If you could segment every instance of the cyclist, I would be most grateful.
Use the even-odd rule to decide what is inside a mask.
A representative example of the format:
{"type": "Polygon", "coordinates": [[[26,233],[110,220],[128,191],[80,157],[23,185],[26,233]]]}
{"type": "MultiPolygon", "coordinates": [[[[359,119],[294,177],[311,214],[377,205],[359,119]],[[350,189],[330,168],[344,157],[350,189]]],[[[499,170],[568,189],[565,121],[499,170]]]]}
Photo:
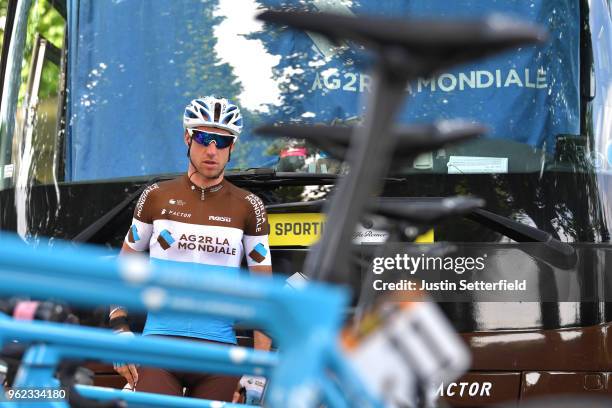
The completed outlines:
{"type": "MultiPolygon", "coordinates": [[[[151,185],[142,194],[136,206],[133,221],[123,243],[121,254],[148,251],[152,263],[178,262],[196,268],[201,267],[204,274],[212,266],[227,273],[237,274],[244,254],[250,271],[266,275],[271,274],[271,262],[268,241],[269,227],[264,205],[256,195],[235,186],[224,178],[224,171],[242,128],[242,117],[238,107],[225,99],[209,96],[192,100],[185,109],[183,117],[184,137],[189,161],[187,173],[172,180],[151,185]]],[[[115,364],[115,370],[127,380],[131,388],[140,391],[227,401],[231,401],[239,379],[231,376],[174,372],[152,367],[136,367],[132,364],[115,364]]],[[[160,313],[149,312],[142,335],[169,336],[235,345],[236,339],[232,321],[220,318],[186,318],[160,313]]],[[[111,327],[121,335],[131,335],[125,308],[115,306],[109,315],[111,327]]],[[[269,350],[270,340],[262,332],[254,331],[254,348],[264,350],[269,350]]],[[[261,379],[244,376],[241,382],[263,386],[261,379]]]]}

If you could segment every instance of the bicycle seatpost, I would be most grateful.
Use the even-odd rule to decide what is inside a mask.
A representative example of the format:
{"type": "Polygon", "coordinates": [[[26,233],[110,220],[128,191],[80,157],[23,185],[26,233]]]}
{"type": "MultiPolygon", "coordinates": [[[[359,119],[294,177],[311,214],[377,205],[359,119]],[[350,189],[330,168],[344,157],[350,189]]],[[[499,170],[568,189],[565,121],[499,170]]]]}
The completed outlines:
{"type": "Polygon", "coordinates": [[[522,44],[540,42],[546,40],[546,33],[536,26],[503,20],[501,25],[499,18],[473,22],[406,21],[371,17],[352,17],[323,13],[265,11],[257,18],[275,24],[284,24],[297,29],[312,31],[325,36],[335,42],[346,39],[356,41],[375,51],[376,57],[372,75],[372,91],[367,100],[364,125],[355,129],[345,158],[351,166],[349,175],[341,179],[327,208],[327,223],[321,241],[312,247],[305,260],[304,271],[309,278],[342,282],[347,280],[350,268],[349,257],[353,233],[370,197],[375,195],[378,183],[388,171],[396,142],[392,131],[395,117],[401,106],[406,93],[405,89],[409,80],[432,75],[444,68],[508,49],[522,44]]]}

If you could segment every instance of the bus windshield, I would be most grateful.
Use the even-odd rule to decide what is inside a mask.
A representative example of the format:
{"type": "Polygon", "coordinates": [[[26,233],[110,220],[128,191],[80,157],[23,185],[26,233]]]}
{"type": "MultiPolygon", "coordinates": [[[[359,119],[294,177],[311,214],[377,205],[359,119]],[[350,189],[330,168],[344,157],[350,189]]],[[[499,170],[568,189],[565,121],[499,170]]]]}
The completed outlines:
{"type": "Polygon", "coordinates": [[[45,1],[34,2],[17,23],[29,27],[25,41],[17,42],[9,58],[24,60],[21,65],[10,60],[6,83],[3,101],[1,160],[3,187],[9,187],[20,178],[26,184],[87,181],[183,172],[185,149],[181,119],[185,105],[196,96],[213,95],[227,98],[240,105],[245,125],[229,166],[234,169],[268,167],[291,172],[341,172],[344,167],[302,140],[257,138],[253,130],[263,123],[293,123],[358,124],[372,80],[368,74],[369,56],[353,43],[331,44],[319,36],[261,24],[254,17],[265,9],[291,7],[348,14],[435,18],[473,18],[494,13],[490,24],[503,24],[503,18],[514,17],[546,26],[551,40],[545,45],[527,47],[415,81],[408,86],[409,99],[398,118],[398,125],[457,118],[489,125],[489,133],[479,141],[426,154],[397,168],[397,173],[492,174],[557,171],[584,172],[608,170],[604,128],[586,132],[580,121],[585,99],[594,97],[599,86],[606,96],[606,84],[591,82],[591,70],[583,70],[584,62],[593,58],[581,56],[581,6],[579,0],[502,2],[455,1],[386,1],[356,0],[347,2],[248,0],[238,9],[228,0],[102,2],[70,0],[64,18],[45,1]],[[41,56],[39,42],[48,39],[46,53],[41,56]],[[35,39],[33,27],[44,28],[35,39]]]}

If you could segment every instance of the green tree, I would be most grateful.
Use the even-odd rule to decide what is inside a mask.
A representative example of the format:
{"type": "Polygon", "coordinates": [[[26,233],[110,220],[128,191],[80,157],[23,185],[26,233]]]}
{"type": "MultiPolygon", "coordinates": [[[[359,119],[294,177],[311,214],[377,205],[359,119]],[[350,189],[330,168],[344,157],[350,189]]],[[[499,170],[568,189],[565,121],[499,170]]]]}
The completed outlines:
{"type": "Polygon", "coordinates": [[[3,43],[3,39],[6,22],[7,9],[8,5],[8,0],[0,0],[0,50],[1,48],[3,43]]]}
{"type": "MultiPolygon", "coordinates": [[[[186,41],[181,45],[182,51],[189,56],[184,65],[185,74],[184,79],[186,91],[183,96],[185,100],[208,94],[226,97],[236,103],[243,89],[240,79],[235,73],[231,65],[221,60],[217,54],[215,48],[217,41],[213,28],[223,21],[224,17],[215,16],[214,12],[218,5],[218,0],[204,0],[202,7],[196,7],[197,13],[190,12],[185,22],[186,29],[190,34],[185,37],[195,39],[191,41],[186,41]],[[202,22],[207,22],[203,26],[202,22]]],[[[262,123],[261,115],[240,106],[245,126],[236,150],[232,155],[229,167],[236,169],[244,169],[253,166],[265,158],[265,151],[270,143],[268,139],[260,138],[252,135],[252,130],[262,123]]]]}
{"type": "MultiPolygon", "coordinates": [[[[30,67],[35,38],[37,33],[49,41],[60,50],[63,44],[65,24],[63,17],[51,5],[48,0],[39,0],[32,3],[28,18],[27,35],[21,74],[21,84],[19,98],[20,104],[25,95],[30,67]]],[[[59,68],[53,64],[47,64],[46,68],[43,70],[39,93],[39,97],[42,99],[57,93],[59,77],[59,68]]],[[[1,0],[5,2],[8,0],[1,0]]]]}

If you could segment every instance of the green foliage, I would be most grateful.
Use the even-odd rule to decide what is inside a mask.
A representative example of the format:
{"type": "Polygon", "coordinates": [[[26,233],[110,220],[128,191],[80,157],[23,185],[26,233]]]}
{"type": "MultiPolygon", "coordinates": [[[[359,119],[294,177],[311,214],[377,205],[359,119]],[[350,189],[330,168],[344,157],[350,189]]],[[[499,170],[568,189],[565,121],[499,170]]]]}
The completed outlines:
{"type": "MultiPolygon", "coordinates": [[[[0,20],[2,20],[6,17],[8,4],[8,0],[0,0],[0,20]]],[[[5,24],[1,24],[3,25],[0,25],[0,50],[1,48],[3,43],[3,39],[4,31],[5,24]]]]}
{"type": "Polygon", "coordinates": [[[235,101],[243,89],[230,64],[221,61],[215,50],[217,39],[214,33],[214,27],[221,23],[224,17],[214,16],[214,11],[218,5],[218,0],[202,0],[202,6],[195,9],[192,16],[185,21],[186,30],[191,33],[187,38],[194,40],[181,42],[181,52],[189,56],[185,64],[185,89],[189,89],[184,95],[186,100],[205,95],[223,96],[235,101]],[[203,26],[202,22],[206,22],[203,26]]]}
{"type": "MultiPolygon", "coordinates": [[[[24,53],[24,60],[22,64],[21,77],[21,84],[19,96],[19,103],[23,101],[27,87],[27,81],[29,73],[36,34],[37,33],[47,39],[56,47],[61,49],[63,43],[65,22],[63,18],[50,4],[47,0],[33,1],[32,6],[29,12],[26,43],[24,53]]],[[[47,62],[43,70],[39,93],[39,98],[44,99],[57,94],[59,78],[59,67],[47,62]]]]}

